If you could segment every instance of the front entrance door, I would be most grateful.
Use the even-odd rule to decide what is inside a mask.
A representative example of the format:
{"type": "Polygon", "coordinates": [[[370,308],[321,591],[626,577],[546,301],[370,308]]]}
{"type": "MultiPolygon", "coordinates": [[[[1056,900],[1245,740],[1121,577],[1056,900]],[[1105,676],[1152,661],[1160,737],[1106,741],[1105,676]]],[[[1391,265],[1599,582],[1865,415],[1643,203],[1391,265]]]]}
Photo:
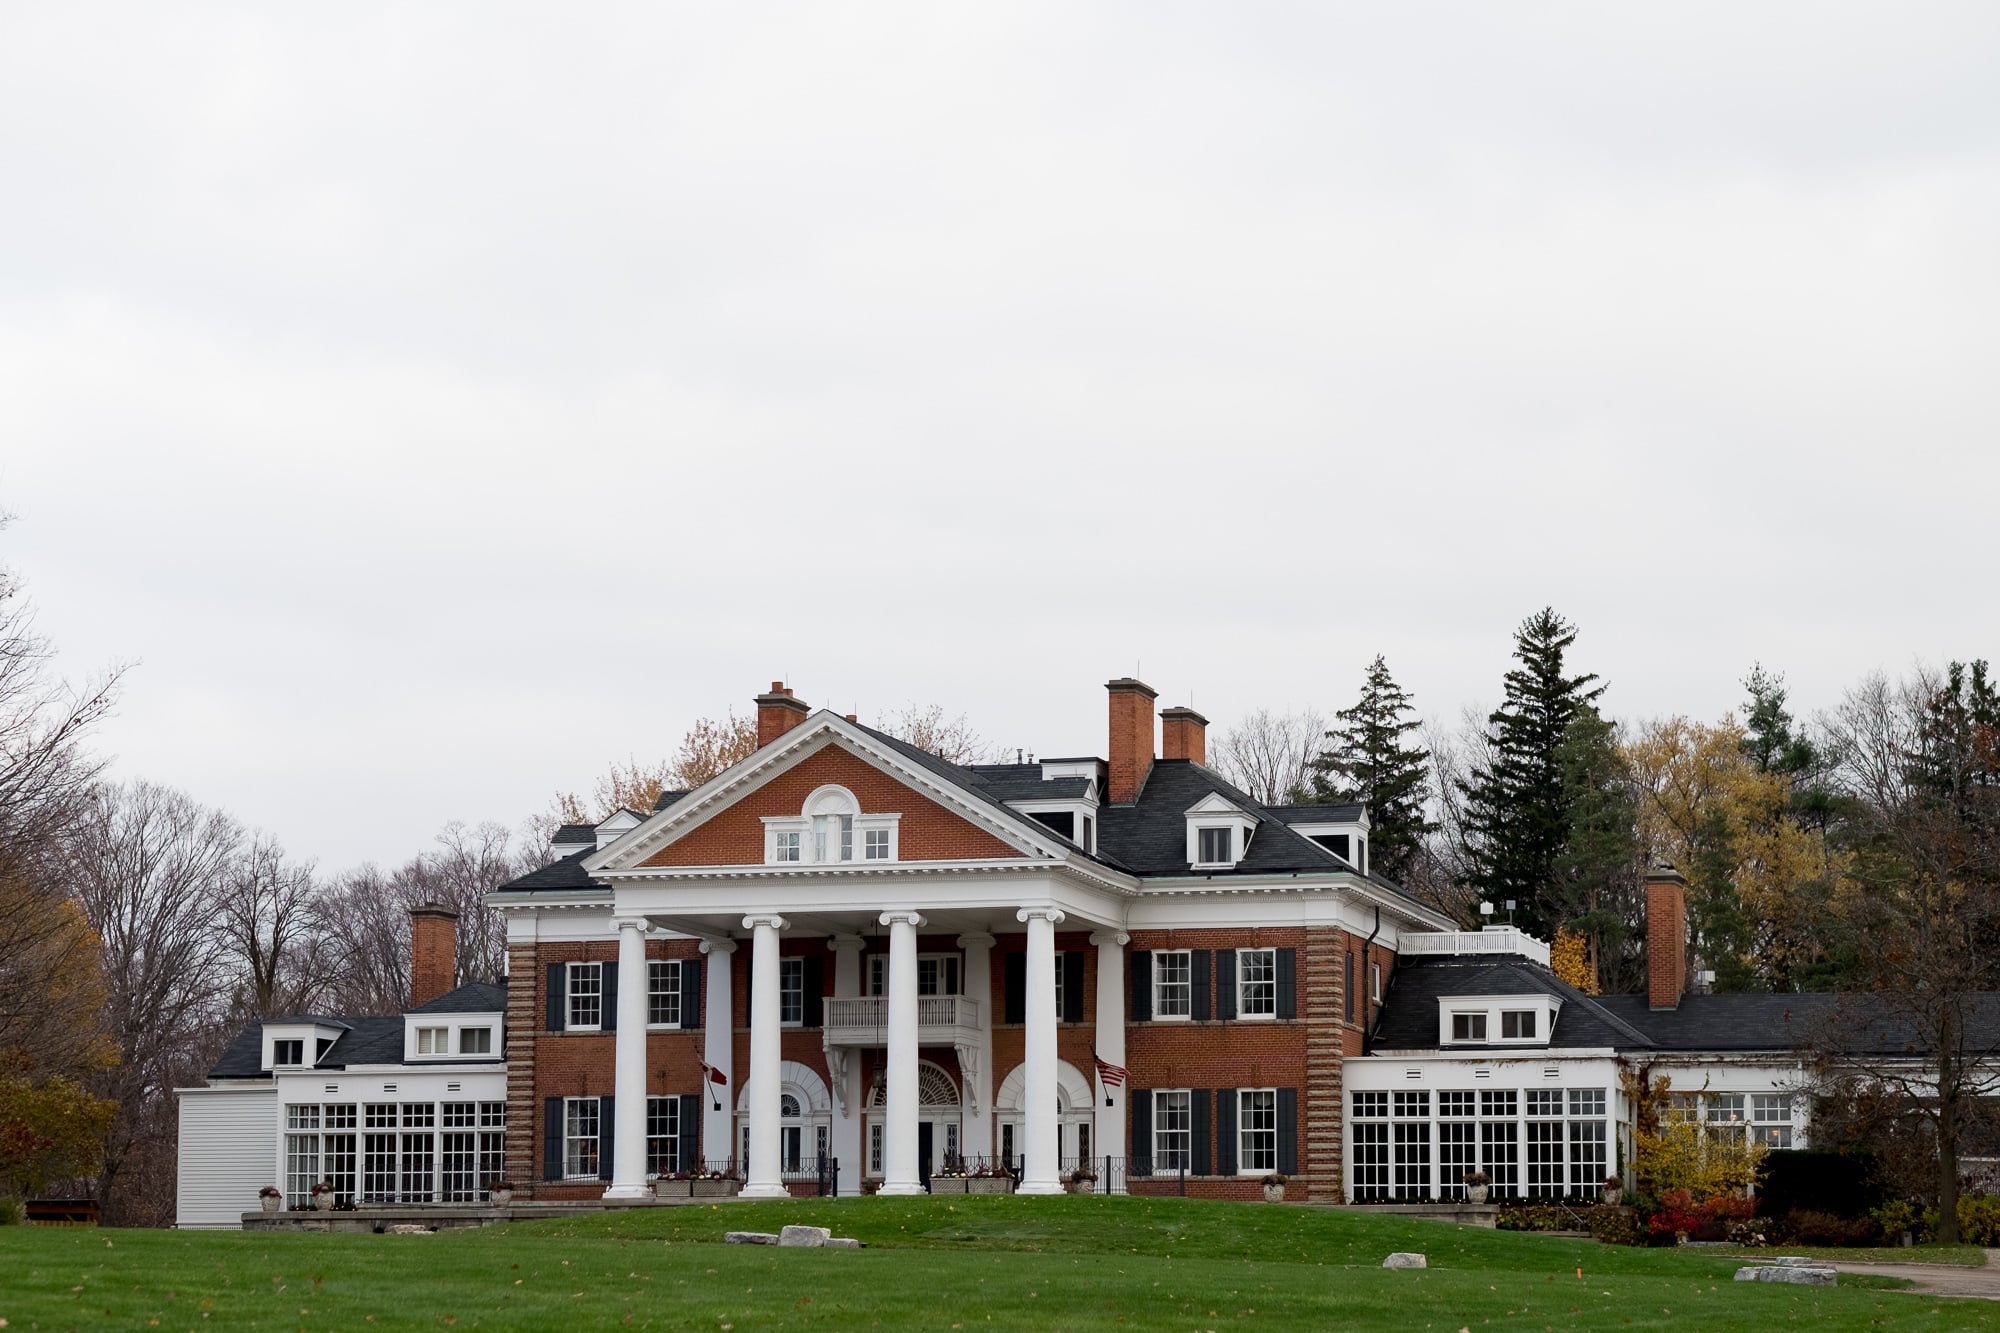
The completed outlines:
{"type": "Polygon", "coordinates": [[[928,1120],[921,1120],[918,1125],[918,1152],[920,1171],[920,1180],[927,1193],[930,1188],[932,1169],[933,1137],[933,1124],[928,1120]]]}

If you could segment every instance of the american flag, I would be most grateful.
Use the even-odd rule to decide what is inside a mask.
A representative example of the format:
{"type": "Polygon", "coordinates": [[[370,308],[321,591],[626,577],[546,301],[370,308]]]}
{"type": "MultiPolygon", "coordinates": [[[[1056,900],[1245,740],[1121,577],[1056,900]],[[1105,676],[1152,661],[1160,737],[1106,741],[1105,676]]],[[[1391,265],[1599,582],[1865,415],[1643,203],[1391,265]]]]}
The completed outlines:
{"type": "Polygon", "coordinates": [[[1107,1062],[1094,1055],[1095,1066],[1098,1074],[1104,1085],[1108,1087],[1122,1086],[1128,1077],[1128,1070],[1124,1067],[1107,1062]]]}

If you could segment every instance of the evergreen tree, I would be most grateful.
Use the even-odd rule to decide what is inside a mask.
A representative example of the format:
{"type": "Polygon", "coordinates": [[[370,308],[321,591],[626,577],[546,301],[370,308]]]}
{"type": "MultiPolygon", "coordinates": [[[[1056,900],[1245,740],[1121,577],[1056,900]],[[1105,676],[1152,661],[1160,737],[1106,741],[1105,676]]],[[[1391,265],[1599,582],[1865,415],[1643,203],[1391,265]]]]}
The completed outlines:
{"type": "Polygon", "coordinates": [[[1759,664],[1753,664],[1752,674],[1742,682],[1751,696],[1746,705],[1742,751],[1763,771],[1795,776],[1807,773],[1818,766],[1817,751],[1809,739],[1793,732],[1794,720],[1787,707],[1787,692],[1782,674],[1766,673],[1759,664]]]}
{"type": "Polygon", "coordinates": [[[1329,744],[1313,761],[1310,788],[1299,794],[1312,804],[1360,803],[1367,808],[1370,824],[1370,869],[1393,880],[1401,880],[1417,859],[1426,836],[1440,827],[1424,817],[1430,796],[1429,753],[1419,745],[1405,745],[1405,738],[1419,729],[1410,697],[1393,679],[1381,654],[1369,666],[1357,704],[1336,714],[1338,725],[1324,734],[1329,744]]]}
{"type": "Polygon", "coordinates": [[[1607,967],[1621,956],[1632,918],[1628,909],[1636,897],[1637,801],[1630,766],[1618,742],[1615,726],[1586,703],[1569,727],[1557,751],[1568,821],[1568,836],[1552,864],[1547,904],[1552,922],[1587,938],[1592,976],[1601,982],[1607,967]]]}
{"type": "Polygon", "coordinates": [[[1571,793],[1565,784],[1561,749],[1573,723],[1604,691],[1594,675],[1567,676],[1564,657],[1576,638],[1576,630],[1548,607],[1523,622],[1516,632],[1516,667],[1506,674],[1504,703],[1489,717],[1490,766],[1475,769],[1463,786],[1466,824],[1473,844],[1470,880],[1486,899],[1518,901],[1517,923],[1545,939],[1564,922],[1564,904],[1555,895],[1556,863],[1571,843],[1571,793]]]}

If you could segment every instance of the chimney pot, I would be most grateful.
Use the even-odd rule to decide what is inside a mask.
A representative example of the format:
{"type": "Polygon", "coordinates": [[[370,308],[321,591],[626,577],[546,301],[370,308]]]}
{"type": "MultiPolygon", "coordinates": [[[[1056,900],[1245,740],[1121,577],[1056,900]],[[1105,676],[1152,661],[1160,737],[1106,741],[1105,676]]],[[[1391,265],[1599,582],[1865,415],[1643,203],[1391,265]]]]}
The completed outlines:
{"type": "Polygon", "coordinates": [[[795,697],[792,690],[780,681],[773,681],[771,691],[756,697],[757,715],[757,744],[761,747],[780,737],[806,718],[810,711],[807,705],[795,697]]]}
{"type": "Polygon", "coordinates": [[[1205,730],[1208,720],[1190,707],[1173,707],[1161,711],[1162,757],[1166,759],[1183,759],[1205,765],[1205,730]]]}
{"type": "Polygon", "coordinates": [[[410,1007],[414,1009],[452,990],[456,984],[456,912],[440,904],[428,903],[411,908],[411,975],[410,1007]]]}
{"type": "Polygon", "coordinates": [[[1676,1010],[1687,986],[1686,880],[1672,864],[1662,862],[1645,876],[1647,924],[1647,963],[1649,1007],[1654,1010],[1676,1010]]]}
{"type": "Polygon", "coordinates": [[[1135,801],[1153,762],[1155,721],[1154,704],[1157,694],[1151,687],[1133,678],[1117,678],[1106,683],[1109,696],[1109,754],[1108,797],[1112,804],[1130,804],[1135,801]]]}

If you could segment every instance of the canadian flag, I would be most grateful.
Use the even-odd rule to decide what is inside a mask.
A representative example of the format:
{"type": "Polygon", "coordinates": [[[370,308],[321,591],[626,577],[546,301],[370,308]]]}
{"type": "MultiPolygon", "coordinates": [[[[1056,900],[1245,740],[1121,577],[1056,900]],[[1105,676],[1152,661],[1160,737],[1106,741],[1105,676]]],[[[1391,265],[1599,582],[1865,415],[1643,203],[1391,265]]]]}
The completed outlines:
{"type": "Polygon", "coordinates": [[[709,1082],[726,1086],[729,1078],[718,1068],[703,1063],[701,1067],[705,1073],[709,1082]]]}

